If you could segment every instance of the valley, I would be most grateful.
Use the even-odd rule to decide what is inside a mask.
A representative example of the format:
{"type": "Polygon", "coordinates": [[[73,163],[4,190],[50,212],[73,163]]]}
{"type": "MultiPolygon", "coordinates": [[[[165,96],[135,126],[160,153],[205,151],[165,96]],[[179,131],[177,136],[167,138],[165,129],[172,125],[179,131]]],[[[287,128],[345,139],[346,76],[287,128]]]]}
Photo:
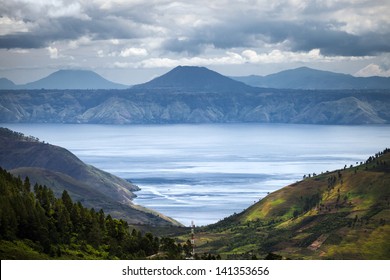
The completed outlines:
{"type": "MultiPolygon", "coordinates": [[[[34,194],[22,193],[23,198],[30,208],[33,195],[39,202],[37,215],[45,216],[43,229],[60,214],[55,214],[61,207],[46,206],[46,200],[40,198],[40,186],[52,196],[52,204],[61,205],[68,199],[64,189],[75,202],[74,207],[81,209],[80,203],[91,209],[92,223],[98,208],[109,214],[105,223],[101,214],[102,243],[94,244],[91,232],[84,228],[76,230],[77,238],[64,242],[42,245],[43,239],[25,232],[25,213],[15,208],[2,212],[2,222],[9,224],[12,231],[2,228],[5,257],[15,250],[20,258],[25,248],[30,258],[125,258],[180,259],[189,257],[188,225],[194,220],[196,224],[196,259],[389,259],[389,154],[388,147],[390,115],[390,101],[387,84],[388,78],[355,78],[351,76],[300,68],[261,78],[230,78],[203,67],[179,66],[149,82],[129,87],[112,83],[92,72],[59,71],[25,87],[19,87],[6,80],[0,80],[6,88],[0,91],[0,121],[2,125],[0,139],[0,166],[16,176],[13,180],[6,172],[1,176],[17,189],[22,184],[35,186],[34,194]],[[115,245],[104,241],[116,242],[116,233],[107,231],[106,225],[112,225],[111,217],[133,232],[133,236],[125,234],[127,239],[137,242],[137,250],[123,252],[115,245]],[[142,246],[140,242],[153,243],[153,248],[142,246]],[[23,226],[15,226],[13,214],[23,226]],[[83,240],[91,242],[86,248],[83,240]],[[44,214],[39,207],[47,207],[44,214]]],[[[55,234],[65,234],[57,220],[55,229],[48,227],[55,234]]],[[[15,190],[5,189],[8,195],[15,190]]]]}
{"type": "Polygon", "coordinates": [[[270,194],[257,203],[242,212],[226,218],[218,223],[197,229],[196,249],[199,255],[211,253],[227,259],[254,259],[258,258],[283,259],[390,259],[390,249],[389,245],[390,235],[389,215],[390,207],[390,154],[388,148],[354,167],[341,169],[314,176],[290,185],[270,194]]]}

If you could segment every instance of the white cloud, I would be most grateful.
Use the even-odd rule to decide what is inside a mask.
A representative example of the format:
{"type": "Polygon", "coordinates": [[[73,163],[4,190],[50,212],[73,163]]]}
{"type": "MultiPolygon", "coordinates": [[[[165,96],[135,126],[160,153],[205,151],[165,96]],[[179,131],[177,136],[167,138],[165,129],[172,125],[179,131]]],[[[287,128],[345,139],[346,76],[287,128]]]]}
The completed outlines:
{"type": "Polygon", "coordinates": [[[371,63],[354,74],[354,76],[361,77],[379,76],[384,77],[390,77],[390,69],[387,69],[387,70],[383,68],[379,65],[372,63],[371,63]]]}
{"type": "Polygon", "coordinates": [[[116,61],[116,63],[115,61],[113,65],[115,69],[116,68],[125,68],[134,67],[134,64],[132,63],[124,62],[120,62],[116,61]]]}
{"type": "Polygon", "coordinates": [[[119,56],[123,57],[138,56],[147,56],[148,54],[147,50],[142,48],[138,48],[130,47],[132,48],[127,48],[122,50],[119,55],[119,56]]]}
{"type": "Polygon", "coordinates": [[[23,20],[18,20],[12,19],[6,16],[2,16],[4,17],[0,17],[0,36],[17,32],[28,32],[28,24],[22,21],[23,20]]]}
{"type": "Polygon", "coordinates": [[[47,46],[47,50],[49,51],[50,58],[53,59],[58,59],[59,55],[58,53],[58,49],[54,47],[49,46],[48,48],[47,46]]]}
{"type": "Polygon", "coordinates": [[[179,65],[198,66],[224,65],[239,65],[245,63],[245,61],[242,56],[236,53],[232,52],[226,52],[225,56],[209,57],[201,57],[197,56],[193,57],[171,58],[162,57],[160,58],[150,58],[137,63],[137,67],[146,68],[162,68],[160,67],[170,68],[175,67],[179,65]]]}
{"type": "Polygon", "coordinates": [[[52,5],[48,7],[48,13],[49,17],[55,18],[64,17],[73,17],[82,19],[86,20],[90,19],[90,17],[83,13],[81,5],[77,2],[73,3],[65,3],[57,1],[51,1],[52,5]]]}
{"type": "Polygon", "coordinates": [[[276,49],[266,53],[258,53],[253,50],[246,50],[242,52],[242,56],[245,58],[246,62],[256,64],[278,63],[309,62],[323,62],[346,61],[351,61],[367,59],[369,57],[363,57],[327,56],[321,54],[319,49],[314,49],[308,52],[298,52],[284,51],[276,49]]]}
{"type": "Polygon", "coordinates": [[[87,36],[83,36],[75,40],[70,40],[68,44],[69,48],[73,49],[77,49],[81,46],[91,45],[91,39],[87,36]]]}
{"type": "Polygon", "coordinates": [[[102,50],[98,50],[97,52],[97,56],[101,58],[102,58],[106,55],[104,55],[104,51],[102,50]]]}
{"type": "Polygon", "coordinates": [[[29,54],[30,52],[29,50],[23,49],[14,49],[10,50],[11,52],[19,54],[29,54]]]}
{"type": "Polygon", "coordinates": [[[183,57],[156,57],[146,58],[138,61],[126,62],[121,62],[117,61],[112,65],[116,68],[172,68],[179,65],[198,66],[244,65],[252,64],[253,65],[257,65],[285,63],[305,63],[349,61],[368,59],[368,57],[355,57],[333,56],[323,56],[318,49],[307,52],[295,52],[275,50],[269,52],[259,53],[250,49],[242,51],[241,53],[227,51],[224,55],[183,57]]]}

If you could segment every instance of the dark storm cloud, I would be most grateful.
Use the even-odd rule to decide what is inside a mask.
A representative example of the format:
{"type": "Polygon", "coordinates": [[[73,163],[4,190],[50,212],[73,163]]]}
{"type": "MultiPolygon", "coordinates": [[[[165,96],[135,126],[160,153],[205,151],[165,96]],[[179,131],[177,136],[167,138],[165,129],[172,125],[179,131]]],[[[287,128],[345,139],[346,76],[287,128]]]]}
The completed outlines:
{"type": "Polygon", "coordinates": [[[302,31],[294,33],[291,38],[292,44],[292,49],[295,51],[309,51],[313,49],[320,49],[321,53],[325,55],[357,56],[366,56],[373,55],[385,52],[390,52],[390,41],[386,38],[390,38],[390,33],[385,34],[371,33],[360,35],[349,34],[349,33],[342,31],[336,31],[324,29],[314,30],[310,29],[302,29],[302,31]]]}
{"type": "Polygon", "coordinates": [[[125,39],[138,38],[143,34],[140,29],[140,28],[130,22],[124,22],[117,18],[113,18],[97,19],[93,21],[77,19],[69,17],[64,18],[52,19],[41,23],[28,32],[21,32],[0,36],[0,48],[39,48],[44,47],[55,41],[71,40],[75,40],[84,36],[90,37],[94,40],[114,39],[125,39]]]}
{"type": "Polygon", "coordinates": [[[252,48],[261,47],[265,44],[276,44],[286,42],[291,51],[309,51],[315,49],[320,49],[321,53],[325,55],[356,56],[361,56],[372,55],[385,52],[390,52],[390,32],[385,34],[372,32],[368,32],[360,35],[351,34],[342,30],[338,30],[333,28],[337,23],[332,22],[326,23],[309,21],[301,23],[297,23],[289,21],[261,21],[255,20],[250,21],[245,20],[232,20],[233,24],[222,24],[204,27],[200,29],[190,30],[187,33],[188,37],[184,40],[177,40],[176,38],[168,39],[163,46],[169,51],[176,52],[201,53],[203,48],[210,45],[220,49],[240,48],[252,48]]]}
{"type": "Polygon", "coordinates": [[[15,20],[19,20],[30,26],[28,32],[16,32],[3,35],[0,36],[0,48],[40,48],[48,46],[51,43],[57,41],[76,40],[84,36],[91,38],[93,40],[116,39],[126,39],[139,38],[150,35],[150,31],[145,23],[145,19],[143,20],[138,16],[134,16],[135,19],[131,18],[136,12],[127,12],[122,9],[114,12],[99,9],[93,6],[89,7],[85,7],[85,14],[79,17],[71,16],[65,16],[51,17],[45,14],[46,11],[35,12],[20,4],[14,3],[9,3],[9,5],[0,9],[0,16],[7,16],[15,20]]]}
{"type": "MultiPolygon", "coordinates": [[[[210,46],[216,49],[227,50],[233,48],[261,48],[265,46],[269,48],[282,46],[287,51],[308,51],[319,48],[323,55],[362,56],[390,52],[390,25],[388,19],[376,22],[375,11],[384,4],[380,1],[366,1],[357,5],[353,2],[341,1],[336,3],[327,1],[295,1],[291,3],[287,1],[275,0],[273,8],[262,10],[264,6],[272,6],[265,1],[254,4],[233,1],[213,7],[208,1],[195,3],[160,1],[143,1],[132,3],[127,2],[109,3],[108,8],[103,8],[95,2],[77,2],[73,16],[60,16],[50,17],[45,14],[55,13],[49,3],[38,11],[30,6],[20,2],[8,1],[0,9],[0,15],[28,23],[28,32],[13,31],[0,36],[0,48],[40,48],[45,47],[56,41],[76,40],[85,36],[93,40],[118,39],[158,39],[161,52],[185,53],[190,55],[203,53],[210,46]],[[362,18],[361,26],[367,29],[360,32],[351,32],[347,25],[351,23],[355,12],[362,18]],[[189,15],[195,21],[201,20],[202,24],[181,23],[177,18],[189,15]],[[333,16],[340,11],[347,20],[333,16]],[[379,28],[366,28],[365,21],[372,25],[379,28]],[[356,9],[362,9],[368,13],[357,12],[356,9]],[[305,7],[301,9],[296,9],[300,4],[305,7]],[[372,6],[377,9],[371,11],[372,6]]],[[[62,7],[64,13],[68,12],[62,1],[62,7]]]]}
{"type": "Polygon", "coordinates": [[[19,32],[11,34],[0,36],[0,48],[40,48],[45,47],[49,44],[54,41],[61,40],[71,40],[79,38],[81,33],[81,35],[87,33],[85,26],[80,24],[80,20],[75,19],[71,18],[69,19],[63,18],[57,21],[49,20],[35,27],[29,32],[19,32]]]}

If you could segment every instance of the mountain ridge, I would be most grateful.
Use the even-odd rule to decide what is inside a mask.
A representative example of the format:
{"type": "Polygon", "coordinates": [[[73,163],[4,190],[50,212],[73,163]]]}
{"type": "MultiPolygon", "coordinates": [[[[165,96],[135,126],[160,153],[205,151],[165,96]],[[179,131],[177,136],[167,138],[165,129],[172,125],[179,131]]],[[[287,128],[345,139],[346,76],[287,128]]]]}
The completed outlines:
{"type": "Polygon", "coordinates": [[[41,79],[26,84],[16,85],[11,81],[7,79],[9,82],[0,80],[0,89],[79,89],[83,90],[92,89],[125,89],[130,87],[128,86],[117,83],[112,82],[104,78],[95,72],[88,70],[58,70],[41,79]]]}
{"type": "Polygon", "coordinates": [[[17,86],[16,85],[14,82],[6,78],[0,78],[0,90],[5,89],[16,89],[17,86]]]}
{"type": "Polygon", "coordinates": [[[64,148],[41,142],[37,139],[33,137],[25,137],[22,133],[17,133],[5,128],[0,128],[0,166],[8,170],[13,174],[23,177],[29,177],[32,183],[45,184],[54,190],[58,196],[65,188],[75,200],[83,201],[88,207],[98,209],[102,208],[108,213],[112,214],[113,217],[122,218],[131,223],[152,223],[164,225],[174,224],[174,221],[160,214],[133,204],[132,199],[136,196],[133,192],[139,190],[138,186],[83,162],[73,154],[64,148]]]}
{"type": "Polygon", "coordinates": [[[307,67],[300,67],[298,68],[285,70],[280,72],[271,74],[264,76],[258,76],[254,75],[238,77],[232,77],[232,78],[252,86],[269,88],[292,89],[326,90],[327,89],[331,90],[352,89],[390,89],[390,77],[380,77],[376,76],[368,77],[357,77],[347,74],[337,73],[329,71],[314,69],[307,67]]]}
{"type": "Polygon", "coordinates": [[[197,231],[197,251],[223,255],[227,258],[252,258],[257,255],[263,258],[286,259],[390,259],[390,225],[388,221],[390,210],[390,191],[388,187],[390,180],[390,149],[386,149],[351,167],[318,174],[306,174],[302,180],[282,188],[268,195],[240,213],[232,215],[215,224],[207,226],[197,231]]]}
{"type": "Polygon", "coordinates": [[[168,72],[148,82],[133,86],[134,89],[175,89],[198,90],[208,91],[212,92],[219,91],[241,91],[250,90],[251,87],[243,83],[222,75],[205,67],[189,66],[178,66],[168,72]]]}
{"type": "MultiPolygon", "coordinates": [[[[24,90],[0,91],[0,122],[65,123],[128,124],[204,123],[228,123],[235,122],[329,124],[390,124],[390,97],[388,89],[376,90],[361,89],[357,90],[328,90],[279,89],[252,87],[236,81],[203,67],[180,66],[149,82],[123,90],[24,90]]],[[[303,68],[299,71],[313,73],[309,68],[303,68]]],[[[284,81],[291,81],[291,77],[284,81]]]]}
{"type": "MultiPolygon", "coordinates": [[[[376,89],[390,89],[390,77],[381,77],[377,76],[365,77],[356,77],[351,75],[315,69],[307,67],[301,67],[282,71],[264,76],[253,75],[245,76],[236,76],[228,77],[220,74],[205,67],[191,66],[177,66],[166,73],[150,81],[132,86],[138,89],[165,88],[216,90],[250,90],[250,87],[257,87],[287,89],[376,89]],[[204,73],[212,74],[212,78],[204,73]],[[233,81],[239,82],[243,84],[232,83],[233,81]]],[[[0,78],[0,90],[31,89],[123,89],[130,88],[131,86],[115,83],[108,80],[102,77],[97,73],[90,70],[58,70],[39,80],[24,84],[17,85],[7,78],[0,78]]]]}

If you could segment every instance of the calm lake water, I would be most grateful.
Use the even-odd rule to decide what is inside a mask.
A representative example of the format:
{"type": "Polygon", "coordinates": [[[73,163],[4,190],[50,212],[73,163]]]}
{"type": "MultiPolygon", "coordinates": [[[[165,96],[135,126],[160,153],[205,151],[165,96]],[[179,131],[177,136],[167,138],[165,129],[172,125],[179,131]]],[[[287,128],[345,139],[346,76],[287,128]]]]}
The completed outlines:
{"type": "Polygon", "coordinates": [[[87,163],[129,180],[138,185],[142,190],[136,193],[139,197],[133,202],[153,209],[172,217],[186,225],[190,225],[192,219],[197,226],[213,223],[235,212],[239,212],[265,196],[268,193],[301,179],[304,174],[319,173],[336,169],[365,160],[371,155],[390,146],[390,126],[339,126],[272,124],[227,124],[197,125],[88,125],[42,124],[3,124],[2,126],[37,137],[44,141],[67,148],[87,163]]]}

